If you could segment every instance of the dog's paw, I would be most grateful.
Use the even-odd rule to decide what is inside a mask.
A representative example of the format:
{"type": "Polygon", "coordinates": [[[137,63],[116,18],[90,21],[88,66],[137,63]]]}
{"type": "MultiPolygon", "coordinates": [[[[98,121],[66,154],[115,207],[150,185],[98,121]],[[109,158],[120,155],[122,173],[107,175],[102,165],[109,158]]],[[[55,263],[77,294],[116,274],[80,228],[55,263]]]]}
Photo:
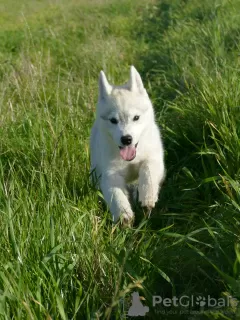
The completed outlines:
{"type": "Polygon", "coordinates": [[[147,197],[146,195],[143,197],[139,197],[139,200],[143,209],[145,217],[149,218],[151,214],[152,209],[154,208],[157,201],[157,197],[153,198],[154,197],[147,197]]]}
{"type": "Polygon", "coordinates": [[[119,221],[120,219],[120,222],[121,226],[126,227],[131,227],[133,225],[134,221],[134,215],[131,211],[131,213],[124,213],[121,215],[119,221]]]}
{"type": "Polygon", "coordinates": [[[158,199],[158,192],[157,192],[153,190],[149,187],[144,185],[140,185],[138,189],[139,195],[139,202],[140,202],[142,207],[145,207],[150,209],[154,208],[156,203],[158,199]]]}
{"type": "Polygon", "coordinates": [[[150,209],[154,208],[157,201],[157,197],[147,197],[146,195],[142,197],[140,196],[139,195],[139,200],[141,204],[142,207],[145,207],[150,209]]]}

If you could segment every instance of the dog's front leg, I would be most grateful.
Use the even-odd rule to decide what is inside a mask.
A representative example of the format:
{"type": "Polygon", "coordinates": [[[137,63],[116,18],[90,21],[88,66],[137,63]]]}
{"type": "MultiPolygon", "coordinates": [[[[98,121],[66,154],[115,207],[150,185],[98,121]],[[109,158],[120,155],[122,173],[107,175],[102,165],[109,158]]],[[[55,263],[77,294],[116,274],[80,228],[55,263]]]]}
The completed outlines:
{"type": "Polygon", "coordinates": [[[124,224],[131,224],[132,220],[133,220],[134,214],[131,208],[130,202],[129,202],[127,189],[123,177],[116,175],[103,175],[101,179],[101,189],[103,193],[104,198],[108,205],[112,214],[114,223],[116,223],[120,218],[124,224]]]}
{"type": "Polygon", "coordinates": [[[142,206],[147,208],[149,213],[151,212],[152,208],[154,208],[156,203],[158,199],[159,187],[163,180],[165,175],[164,166],[163,160],[150,160],[143,163],[140,168],[139,177],[139,185],[138,189],[139,193],[139,202],[140,200],[142,206]]]}

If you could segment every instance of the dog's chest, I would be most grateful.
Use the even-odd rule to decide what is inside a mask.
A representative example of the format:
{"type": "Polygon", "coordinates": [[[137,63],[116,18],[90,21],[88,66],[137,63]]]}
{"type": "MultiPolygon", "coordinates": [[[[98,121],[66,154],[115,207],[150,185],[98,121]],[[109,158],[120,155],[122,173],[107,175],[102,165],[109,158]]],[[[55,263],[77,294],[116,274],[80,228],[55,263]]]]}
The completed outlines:
{"type": "Polygon", "coordinates": [[[126,170],[126,173],[125,178],[127,183],[133,182],[134,181],[138,179],[139,175],[140,164],[129,164],[125,170],[126,170]]]}

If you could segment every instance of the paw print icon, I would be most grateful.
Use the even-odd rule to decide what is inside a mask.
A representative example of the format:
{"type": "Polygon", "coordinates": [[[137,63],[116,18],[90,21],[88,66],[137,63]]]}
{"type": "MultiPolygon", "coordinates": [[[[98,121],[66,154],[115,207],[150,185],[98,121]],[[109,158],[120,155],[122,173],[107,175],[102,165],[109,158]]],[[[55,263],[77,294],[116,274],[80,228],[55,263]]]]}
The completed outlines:
{"type": "Polygon", "coordinates": [[[206,298],[201,296],[197,296],[199,297],[196,297],[196,304],[200,306],[201,307],[205,306],[206,304],[206,298]]]}

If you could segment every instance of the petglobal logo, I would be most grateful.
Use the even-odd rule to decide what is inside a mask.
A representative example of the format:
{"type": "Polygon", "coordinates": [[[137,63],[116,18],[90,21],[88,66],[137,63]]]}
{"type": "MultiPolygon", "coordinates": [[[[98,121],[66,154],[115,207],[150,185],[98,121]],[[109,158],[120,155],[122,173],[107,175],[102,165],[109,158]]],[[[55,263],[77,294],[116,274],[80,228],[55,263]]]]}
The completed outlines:
{"type": "Polygon", "coordinates": [[[127,319],[129,317],[143,317],[147,316],[151,312],[158,314],[192,314],[190,315],[202,313],[207,310],[224,310],[225,308],[230,306],[230,301],[235,300],[232,296],[228,296],[225,298],[214,298],[209,295],[205,296],[195,295],[197,296],[191,295],[174,296],[171,298],[163,297],[159,295],[152,295],[152,303],[148,302],[147,306],[146,300],[142,295],[141,297],[138,291],[132,293],[130,299],[123,299],[121,304],[122,308],[122,313],[123,319],[127,319]]]}
{"type": "Polygon", "coordinates": [[[160,306],[162,306],[166,308],[171,307],[193,307],[200,306],[198,307],[217,308],[221,308],[229,306],[229,299],[222,298],[218,298],[218,299],[214,298],[209,295],[207,297],[201,296],[192,296],[194,295],[189,296],[185,295],[178,297],[174,296],[171,298],[164,298],[160,296],[156,295],[157,296],[153,296],[153,307],[160,306]]]}

